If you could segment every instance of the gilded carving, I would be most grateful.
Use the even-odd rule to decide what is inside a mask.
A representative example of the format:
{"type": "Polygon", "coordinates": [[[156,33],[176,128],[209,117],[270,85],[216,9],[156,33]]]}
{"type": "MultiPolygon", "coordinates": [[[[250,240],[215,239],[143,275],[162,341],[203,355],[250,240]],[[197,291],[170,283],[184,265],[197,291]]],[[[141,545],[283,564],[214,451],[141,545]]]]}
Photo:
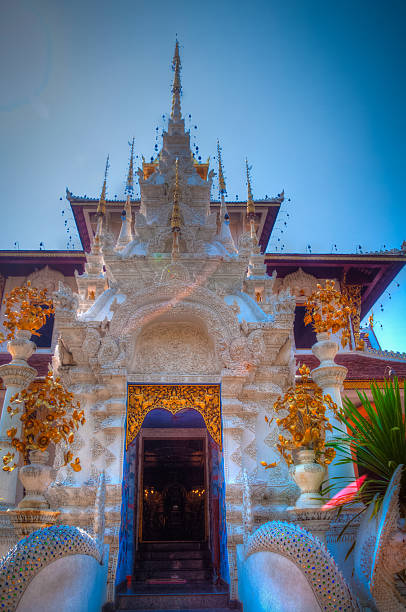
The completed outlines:
{"type": "Polygon", "coordinates": [[[208,432],[221,449],[222,444],[221,437],[221,410],[220,385],[145,385],[129,384],[128,388],[127,403],[127,429],[126,442],[127,446],[135,439],[147,414],[152,410],[157,408],[167,410],[173,414],[185,409],[196,409],[204,419],[208,432]]]}

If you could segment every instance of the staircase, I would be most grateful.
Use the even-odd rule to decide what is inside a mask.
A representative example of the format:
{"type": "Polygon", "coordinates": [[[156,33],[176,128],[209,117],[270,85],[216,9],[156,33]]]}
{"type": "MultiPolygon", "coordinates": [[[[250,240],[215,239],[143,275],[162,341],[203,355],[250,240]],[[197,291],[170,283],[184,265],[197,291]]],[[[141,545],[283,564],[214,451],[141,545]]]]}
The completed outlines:
{"type": "Polygon", "coordinates": [[[141,545],[135,564],[135,573],[130,591],[126,588],[117,594],[117,610],[148,611],[180,610],[197,612],[201,611],[208,612],[214,611],[225,612],[229,609],[229,593],[227,585],[214,585],[210,553],[205,544],[198,542],[155,542],[141,545]]]}

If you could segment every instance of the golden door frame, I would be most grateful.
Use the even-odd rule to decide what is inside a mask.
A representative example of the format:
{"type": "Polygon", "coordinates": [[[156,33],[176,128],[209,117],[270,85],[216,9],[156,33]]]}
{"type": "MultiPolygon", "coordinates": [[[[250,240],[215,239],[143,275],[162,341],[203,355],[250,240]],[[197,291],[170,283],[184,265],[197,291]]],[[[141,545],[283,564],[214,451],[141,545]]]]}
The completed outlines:
{"type": "Polygon", "coordinates": [[[200,413],[204,420],[208,432],[221,450],[222,446],[221,415],[221,403],[220,384],[159,384],[129,383],[127,389],[126,448],[137,437],[145,418],[149,412],[155,409],[164,409],[174,414],[186,409],[193,409],[200,413]]]}

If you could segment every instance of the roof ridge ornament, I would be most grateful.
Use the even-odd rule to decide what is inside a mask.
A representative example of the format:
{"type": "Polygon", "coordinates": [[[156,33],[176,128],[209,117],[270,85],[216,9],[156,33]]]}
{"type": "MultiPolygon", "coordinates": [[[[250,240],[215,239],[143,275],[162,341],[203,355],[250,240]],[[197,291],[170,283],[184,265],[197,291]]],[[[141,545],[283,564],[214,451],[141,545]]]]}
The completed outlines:
{"type": "Polygon", "coordinates": [[[255,205],[253,199],[251,183],[251,177],[250,172],[253,167],[248,165],[248,160],[246,157],[246,167],[247,189],[247,199],[246,214],[250,224],[250,233],[252,245],[252,252],[257,252],[259,243],[255,227],[255,205]]]}
{"type": "Polygon", "coordinates": [[[128,171],[125,192],[128,196],[132,196],[134,191],[134,148],[135,138],[133,137],[131,142],[128,143],[131,148],[130,151],[130,158],[128,171]]]}
{"type": "Polygon", "coordinates": [[[110,165],[109,162],[109,155],[107,155],[106,163],[105,167],[104,178],[101,193],[98,204],[97,211],[98,215],[105,215],[106,209],[106,189],[108,170],[110,165]]]}
{"type": "Polygon", "coordinates": [[[181,121],[182,117],[181,112],[181,107],[180,98],[182,90],[180,75],[181,67],[181,63],[179,51],[179,43],[177,38],[176,38],[174,54],[172,64],[172,68],[174,72],[174,77],[172,87],[172,102],[171,119],[175,121],[181,121]]]}
{"type": "Polygon", "coordinates": [[[103,219],[106,213],[106,192],[107,178],[109,166],[109,155],[107,155],[106,163],[105,167],[104,178],[101,193],[98,204],[97,211],[97,216],[98,218],[96,231],[92,248],[93,249],[100,250],[100,241],[103,230],[103,219]]]}
{"type": "Polygon", "coordinates": [[[221,149],[219,141],[219,139],[217,139],[217,143],[218,165],[219,187],[219,192],[221,197],[223,197],[227,193],[225,181],[224,177],[222,160],[221,153],[221,149]]]}

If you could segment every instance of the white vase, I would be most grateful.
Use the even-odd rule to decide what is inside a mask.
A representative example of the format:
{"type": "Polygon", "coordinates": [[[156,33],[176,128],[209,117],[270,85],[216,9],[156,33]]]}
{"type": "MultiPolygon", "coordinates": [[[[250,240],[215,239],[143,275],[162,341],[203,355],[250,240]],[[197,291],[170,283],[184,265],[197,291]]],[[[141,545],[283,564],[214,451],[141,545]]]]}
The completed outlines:
{"type": "Polygon", "coordinates": [[[25,496],[18,505],[18,508],[31,509],[49,509],[49,504],[43,495],[52,481],[52,467],[46,464],[49,458],[49,454],[47,451],[33,450],[29,452],[30,464],[22,466],[19,470],[19,478],[25,489],[25,496]]]}
{"type": "Polygon", "coordinates": [[[12,355],[12,359],[11,363],[17,365],[25,365],[36,349],[35,343],[30,340],[32,333],[30,330],[16,330],[14,339],[10,340],[7,345],[8,352],[12,355]]]}
{"type": "Polygon", "coordinates": [[[295,503],[295,508],[319,508],[325,503],[321,497],[319,491],[321,484],[325,478],[325,468],[320,464],[315,462],[315,452],[311,449],[303,449],[298,452],[298,462],[292,467],[291,472],[293,479],[300,488],[301,494],[295,503]]]}
{"type": "Polygon", "coordinates": [[[312,347],[312,351],[319,361],[322,366],[336,366],[334,359],[339,349],[339,345],[335,341],[331,339],[328,332],[317,333],[317,341],[312,347]]]}

